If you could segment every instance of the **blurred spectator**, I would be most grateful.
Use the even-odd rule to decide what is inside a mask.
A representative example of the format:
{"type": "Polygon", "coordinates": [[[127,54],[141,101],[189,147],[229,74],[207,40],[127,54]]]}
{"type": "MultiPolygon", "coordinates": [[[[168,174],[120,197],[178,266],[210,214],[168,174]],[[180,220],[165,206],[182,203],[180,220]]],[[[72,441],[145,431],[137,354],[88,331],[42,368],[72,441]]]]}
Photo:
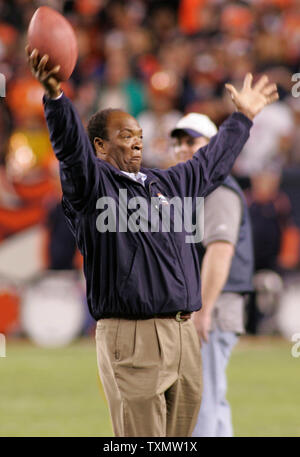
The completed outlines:
{"type": "Polygon", "coordinates": [[[255,260],[255,271],[265,269],[278,270],[279,266],[278,261],[282,244],[283,236],[287,228],[292,225],[291,210],[291,205],[287,195],[279,190],[280,181],[281,177],[280,168],[277,168],[273,163],[256,174],[252,175],[251,180],[251,190],[248,195],[248,202],[250,215],[252,223],[255,260]]]}
{"type": "Polygon", "coordinates": [[[214,13],[216,13],[215,5],[211,4],[210,6],[207,0],[181,0],[179,8],[179,24],[182,32],[189,35],[193,35],[200,32],[210,34],[210,32],[216,31],[218,28],[218,16],[214,13]]]}
{"type": "Polygon", "coordinates": [[[12,132],[13,126],[13,119],[10,110],[9,110],[7,105],[3,102],[1,98],[0,99],[0,154],[0,164],[4,164],[4,160],[7,150],[9,139],[12,132]]]}
{"type": "Polygon", "coordinates": [[[128,60],[124,51],[120,50],[117,50],[107,58],[104,75],[104,83],[100,90],[99,98],[96,103],[96,109],[104,109],[109,107],[122,109],[135,117],[145,108],[145,97],[143,85],[132,77],[128,60]]]}
{"type": "MultiPolygon", "coordinates": [[[[282,272],[295,269],[299,267],[300,245],[300,230],[293,224],[291,204],[288,196],[279,189],[281,177],[280,167],[273,162],[268,164],[265,168],[258,173],[252,175],[251,180],[251,190],[247,196],[252,226],[254,250],[255,271],[263,276],[272,274],[269,272],[282,272]]],[[[248,332],[254,334],[260,331],[259,329],[268,328],[266,324],[268,315],[259,303],[263,298],[258,290],[250,298],[247,308],[247,319],[246,328],[248,332]]]]}
{"type": "Polygon", "coordinates": [[[29,227],[37,224],[43,219],[45,212],[44,202],[47,197],[53,193],[53,187],[51,181],[46,177],[41,177],[37,178],[18,181],[12,181],[8,180],[6,171],[4,167],[0,167],[0,241],[29,227]]]}
{"type": "Polygon", "coordinates": [[[292,132],[292,136],[291,141],[290,148],[287,152],[286,160],[289,165],[294,164],[300,164],[300,97],[297,98],[293,97],[289,97],[287,100],[288,105],[290,108],[293,116],[294,128],[292,132]]]}
{"type": "Polygon", "coordinates": [[[235,172],[241,175],[252,175],[260,172],[273,160],[278,163],[279,162],[283,165],[286,161],[286,154],[290,147],[294,126],[293,113],[287,104],[283,102],[278,102],[266,107],[254,120],[254,124],[251,130],[250,137],[242,153],[235,164],[235,172]]]}
{"type": "Polygon", "coordinates": [[[148,89],[149,106],[149,110],[143,112],[138,118],[138,120],[143,130],[143,141],[144,145],[143,156],[143,166],[152,167],[166,168],[171,160],[170,155],[169,132],[181,117],[181,113],[175,109],[178,82],[173,72],[159,71],[152,75],[148,89]]]}

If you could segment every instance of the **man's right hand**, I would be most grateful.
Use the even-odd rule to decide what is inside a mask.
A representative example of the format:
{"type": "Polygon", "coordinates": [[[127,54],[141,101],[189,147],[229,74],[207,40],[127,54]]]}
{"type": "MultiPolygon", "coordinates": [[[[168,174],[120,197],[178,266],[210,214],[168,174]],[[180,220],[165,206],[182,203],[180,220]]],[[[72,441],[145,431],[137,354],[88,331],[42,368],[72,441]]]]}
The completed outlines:
{"type": "Polygon", "coordinates": [[[30,53],[28,44],[25,49],[27,55],[27,59],[32,73],[35,78],[42,84],[45,90],[46,95],[50,98],[57,98],[61,93],[60,82],[54,77],[61,67],[58,65],[48,71],[45,68],[46,65],[49,59],[49,55],[45,55],[40,58],[39,53],[37,49],[35,49],[30,53]]]}

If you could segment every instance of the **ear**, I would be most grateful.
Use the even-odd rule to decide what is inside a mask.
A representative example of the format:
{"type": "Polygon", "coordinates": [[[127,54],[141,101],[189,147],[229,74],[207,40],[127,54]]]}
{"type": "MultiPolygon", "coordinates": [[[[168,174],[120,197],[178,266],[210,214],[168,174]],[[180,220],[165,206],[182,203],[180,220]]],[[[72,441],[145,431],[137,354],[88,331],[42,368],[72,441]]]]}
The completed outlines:
{"type": "Polygon", "coordinates": [[[96,156],[104,160],[106,159],[107,155],[107,142],[101,138],[99,137],[95,137],[94,140],[94,147],[96,152],[96,156]]]}

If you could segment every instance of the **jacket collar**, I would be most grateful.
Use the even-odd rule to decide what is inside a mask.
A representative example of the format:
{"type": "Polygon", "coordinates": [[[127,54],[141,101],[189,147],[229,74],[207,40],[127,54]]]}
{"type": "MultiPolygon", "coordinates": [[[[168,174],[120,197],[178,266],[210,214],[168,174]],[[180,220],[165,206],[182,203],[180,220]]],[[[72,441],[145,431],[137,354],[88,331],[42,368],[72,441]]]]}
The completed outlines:
{"type": "MultiPolygon", "coordinates": [[[[134,184],[142,185],[141,184],[133,180],[129,177],[127,176],[118,169],[109,163],[98,158],[97,160],[101,161],[101,165],[103,165],[109,169],[114,176],[118,179],[124,180],[124,179],[131,182],[134,184]]],[[[147,177],[145,184],[149,184],[149,182],[156,182],[159,180],[152,171],[152,170],[147,168],[141,167],[140,172],[145,174],[147,177]]]]}

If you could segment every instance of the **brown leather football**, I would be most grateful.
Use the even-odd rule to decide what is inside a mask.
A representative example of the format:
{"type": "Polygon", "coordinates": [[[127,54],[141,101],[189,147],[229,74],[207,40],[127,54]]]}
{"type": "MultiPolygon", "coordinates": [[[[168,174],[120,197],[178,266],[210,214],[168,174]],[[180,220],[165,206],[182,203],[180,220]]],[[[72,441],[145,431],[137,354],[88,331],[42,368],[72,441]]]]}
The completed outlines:
{"type": "Polygon", "coordinates": [[[78,55],[78,50],[76,37],[73,29],[69,22],[59,13],[50,7],[42,6],[36,10],[30,22],[28,30],[28,42],[30,51],[36,48],[39,52],[40,57],[46,54],[50,57],[46,67],[48,70],[57,65],[61,67],[56,76],[58,80],[63,81],[67,80],[71,75],[74,69],[78,55]]]}

